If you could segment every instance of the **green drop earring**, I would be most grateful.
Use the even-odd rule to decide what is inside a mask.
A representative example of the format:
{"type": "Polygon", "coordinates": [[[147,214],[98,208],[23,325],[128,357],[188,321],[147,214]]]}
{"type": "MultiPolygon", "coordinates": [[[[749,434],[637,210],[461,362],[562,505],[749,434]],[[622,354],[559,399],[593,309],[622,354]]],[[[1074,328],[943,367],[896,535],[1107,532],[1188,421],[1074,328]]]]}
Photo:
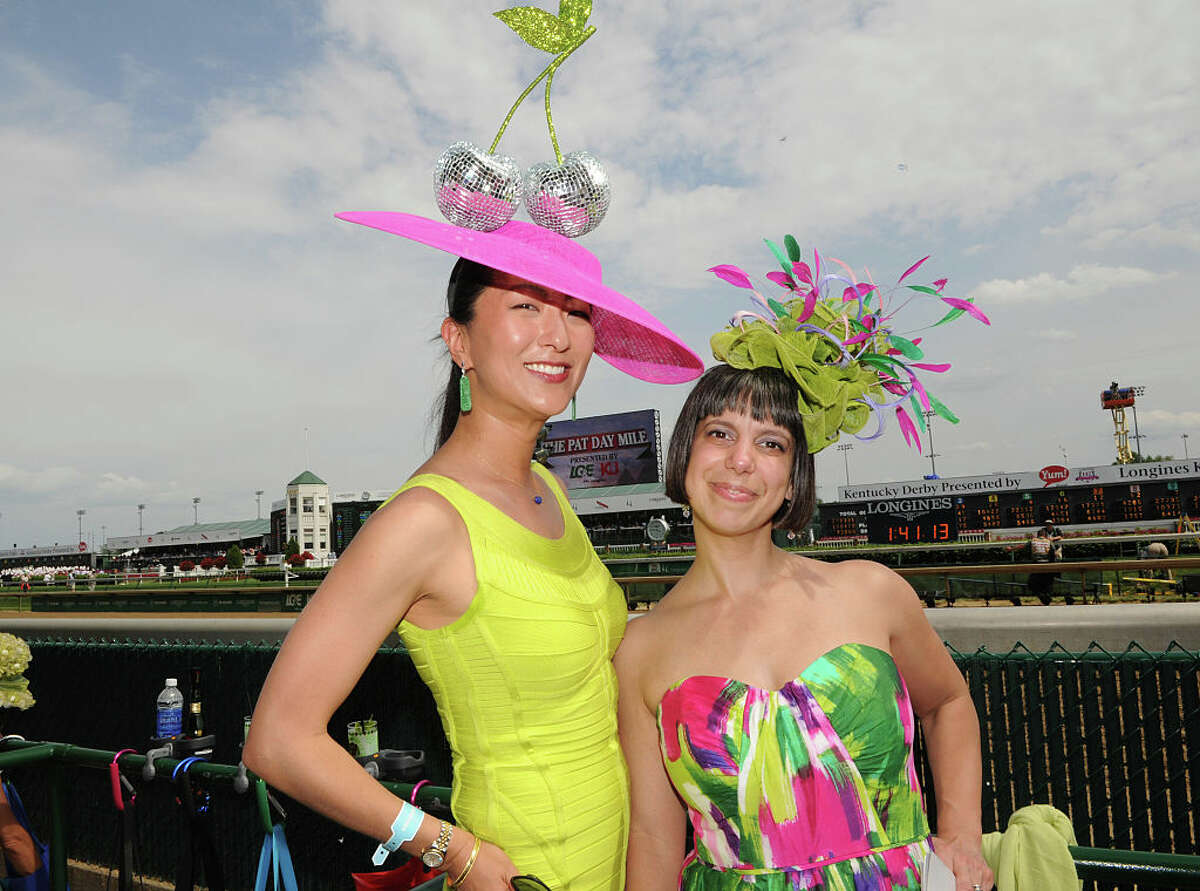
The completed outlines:
{"type": "Polygon", "coordinates": [[[472,403],[470,385],[464,363],[459,383],[459,401],[460,413],[466,413],[471,411],[472,403]]]}

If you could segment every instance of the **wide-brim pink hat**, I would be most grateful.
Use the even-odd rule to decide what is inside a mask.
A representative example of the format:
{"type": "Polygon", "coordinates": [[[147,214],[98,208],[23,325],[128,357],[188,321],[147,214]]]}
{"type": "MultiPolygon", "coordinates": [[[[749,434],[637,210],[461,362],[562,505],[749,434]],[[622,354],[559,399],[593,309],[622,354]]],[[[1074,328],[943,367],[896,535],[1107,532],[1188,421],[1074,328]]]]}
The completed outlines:
{"type": "Polygon", "coordinates": [[[482,232],[410,214],[395,212],[348,212],[335,214],[337,218],[405,237],[590,303],[595,337],[594,352],[612,366],[636,378],[655,383],[683,383],[697,378],[705,368],[699,356],[659,320],[628,298],[601,283],[601,264],[591,252],[572,240],[535,224],[513,220],[490,232],[482,232]]]}

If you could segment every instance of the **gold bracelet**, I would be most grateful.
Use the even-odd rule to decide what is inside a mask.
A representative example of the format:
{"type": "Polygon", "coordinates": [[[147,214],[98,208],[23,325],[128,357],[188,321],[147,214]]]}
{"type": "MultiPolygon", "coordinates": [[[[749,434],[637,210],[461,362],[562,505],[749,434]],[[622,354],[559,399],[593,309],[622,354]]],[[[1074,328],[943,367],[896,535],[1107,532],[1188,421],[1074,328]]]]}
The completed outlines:
{"type": "Polygon", "coordinates": [[[448,888],[455,888],[459,886],[464,882],[474,865],[482,845],[482,838],[476,837],[473,847],[467,862],[463,870],[458,877],[452,880],[448,880],[446,884],[448,888]]]}

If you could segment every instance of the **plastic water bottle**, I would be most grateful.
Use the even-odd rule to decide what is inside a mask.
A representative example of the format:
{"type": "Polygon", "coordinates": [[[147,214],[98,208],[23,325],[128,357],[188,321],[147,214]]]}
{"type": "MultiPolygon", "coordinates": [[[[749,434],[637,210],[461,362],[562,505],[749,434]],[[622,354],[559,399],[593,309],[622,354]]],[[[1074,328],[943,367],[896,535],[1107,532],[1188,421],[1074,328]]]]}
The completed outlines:
{"type": "Polygon", "coordinates": [[[157,708],[156,737],[163,738],[180,736],[183,731],[183,711],[184,699],[176,678],[166,678],[165,686],[157,698],[157,708]]]}

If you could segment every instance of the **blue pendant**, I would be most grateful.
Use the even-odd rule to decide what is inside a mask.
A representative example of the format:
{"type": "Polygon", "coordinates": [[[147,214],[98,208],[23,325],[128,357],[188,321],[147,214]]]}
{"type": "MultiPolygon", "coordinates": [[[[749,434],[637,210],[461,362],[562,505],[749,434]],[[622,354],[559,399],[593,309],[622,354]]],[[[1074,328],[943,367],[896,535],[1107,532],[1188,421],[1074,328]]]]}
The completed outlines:
{"type": "Polygon", "coordinates": [[[533,499],[535,504],[541,505],[543,498],[539,495],[535,495],[533,499]]]}

